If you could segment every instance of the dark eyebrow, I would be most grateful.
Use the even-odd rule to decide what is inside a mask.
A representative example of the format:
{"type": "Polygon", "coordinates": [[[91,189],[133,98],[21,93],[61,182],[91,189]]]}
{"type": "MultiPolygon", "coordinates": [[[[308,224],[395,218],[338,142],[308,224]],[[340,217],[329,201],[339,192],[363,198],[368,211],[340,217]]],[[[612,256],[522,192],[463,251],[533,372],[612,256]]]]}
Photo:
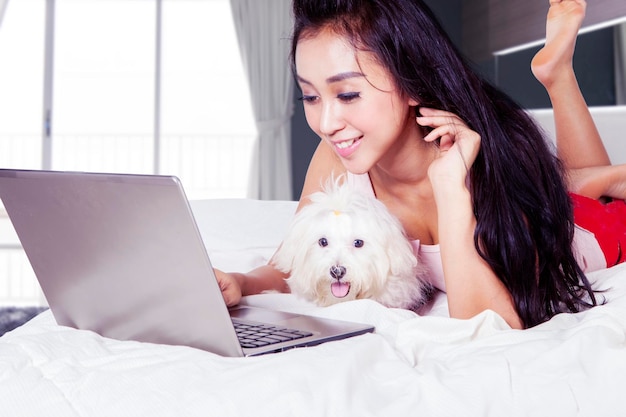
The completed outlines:
{"type": "MultiPolygon", "coordinates": [[[[365,77],[364,73],[353,71],[341,73],[340,74],[334,75],[326,79],[326,83],[329,84],[339,82],[351,78],[361,77],[365,77]]],[[[306,84],[310,84],[312,83],[298,75],[297,78],[299,82],[306,84]]]]}
{"type": "Polygon", "coordinates": [[[352,72],[346,72],[335,75],[330,77],[325,80],[328,84],[345,80],[346,79],[360,77],[365,77],[365,74],[364,74],[360,72],[350,71],[352,72]]]}

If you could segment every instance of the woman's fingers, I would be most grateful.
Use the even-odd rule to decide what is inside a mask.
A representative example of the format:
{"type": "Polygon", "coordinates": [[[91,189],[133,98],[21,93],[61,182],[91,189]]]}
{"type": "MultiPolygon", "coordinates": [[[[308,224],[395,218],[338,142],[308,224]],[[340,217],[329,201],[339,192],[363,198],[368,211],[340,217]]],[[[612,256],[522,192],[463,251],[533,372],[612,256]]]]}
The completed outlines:
{"type": "Polygon", "coordinates": [[[417,123],[423,126],[431,127],[433,129],[424,137],[424,141],[431,142],[439,140],[440,159],[446,159],[448,162],[444,164],[438,164],[443,170],[445,165],[447,171],[454,166],[458,166],[461,162],[463,170],[466,174],[473,163],[478,153],[480,146],[480,136],[475,131],[471,130],[461,118],[454,114],[446,111],[427,108],[420,108],[420,115],[416,119],[417,123]],[[449,152],[457,155],[455,156],[448,156],[449,152]]]}
{"type": "Polygon", "coordinates": [[[417,123],[423,126],[431,127],[432,129],[424,138],[425,141],[430,142],[440,139],[440,150],[447,150],[454,145],[454,143],[466,138],[470,139],[473,143],[480,139],[479,135],[468,127],[464,121],[456,115],[446,111],[427,108],[420,108],[421,115],[416,118],[417,123]]]}
{"type": "Polygon", "coordinates": [[[453,123],[448,123],[435,127],[424,137],[424,140],[428,142],[432,142],[440,138],[440,149],[445,150],[449,149],[454,143],[456,139],[459,135],[459,131],[464,128],[463,126],[459,126],[453,123]]]}

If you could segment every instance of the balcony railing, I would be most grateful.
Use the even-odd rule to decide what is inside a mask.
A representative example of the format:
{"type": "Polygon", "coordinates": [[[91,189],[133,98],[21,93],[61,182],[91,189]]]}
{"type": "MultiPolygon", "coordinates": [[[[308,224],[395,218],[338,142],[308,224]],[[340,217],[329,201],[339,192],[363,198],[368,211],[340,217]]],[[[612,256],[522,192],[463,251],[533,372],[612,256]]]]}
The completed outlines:
{"type": "MultiPolygon", "coordinates": [[[[232,198],[246,198],[249,173],[254,136],[250,135],[220,135],[204,136],[176,135],[163,137],[160,144],[159,173],[179,176],[189,199],[232,198]]],[[[147,135],[73,135],[55,137],[52,152],[52,167],[59,170],[134,173],[154,174],[154,149],[153,138],[147,135]]],[[[45,301],[29,262],[20,245],[4,208],[0,204],[0,305],[44,305],[45,301]]],[[[0,134],[0,167],[35,169],[41,168],[41,138],[36,136],[0,134]]]]}
{"type": "Polygon", "coordinates": [[[23,250],[19,244],[10,245],[8,244],[0,244],[0,305],[24,306],[41,305],[45,305],[45,300],[39,286],[34,273],[23,250]]]}

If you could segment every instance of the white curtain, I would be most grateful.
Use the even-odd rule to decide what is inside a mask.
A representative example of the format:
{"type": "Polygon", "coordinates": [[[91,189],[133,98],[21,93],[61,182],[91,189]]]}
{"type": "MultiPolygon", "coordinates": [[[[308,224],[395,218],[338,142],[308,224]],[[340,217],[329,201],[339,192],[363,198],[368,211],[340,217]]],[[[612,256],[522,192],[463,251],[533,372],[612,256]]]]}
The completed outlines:
{"type": "Polygon", "coordinates": [[[616,105],[626,105],[626,23],[623,23],[614,28],[615,39],[614,46],[615,70],[616,105]]]}
{"type": "Polygon", "coordinates": [[[245,72],[247,76],[253,104],[253,111],[258,132],[251,168],[249,197],[266,200],[292,200],[292,181],[290,136],[291,124],[290,120],[293,113],[293,81],[288,62],[291,28],[291,17],[290,0],[230,0],[236,30],[245,72]]]}
{"type": "Polygon", "coordinates": [[[6,9],[8,2],[8,0],[0,0],[0,26],[1,28],[3,19],[6,9]]]}

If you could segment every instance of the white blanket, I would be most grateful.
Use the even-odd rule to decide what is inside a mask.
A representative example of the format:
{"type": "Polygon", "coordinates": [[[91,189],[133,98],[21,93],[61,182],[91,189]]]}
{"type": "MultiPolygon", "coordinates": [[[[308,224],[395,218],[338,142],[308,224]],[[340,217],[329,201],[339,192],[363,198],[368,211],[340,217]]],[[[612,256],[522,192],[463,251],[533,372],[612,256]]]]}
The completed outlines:
{"type": "MultiPolygon", "coordinates": [[[[562,314],[528,331],[511,330],[497,314],[488,311],[470,320],[448,319],[445,295],[439,294],[427,315],[386,308],[367,299],[320,308],[284,294],[263,294],[244,299],[249,304],[375,324],[377,332],[323,345],[253,358],[225,358],[192,348],[111,340],[90,332],[57,326],[50,312],[45,312],[23,326],[0,337],[0,414],[4,416],[335,416],[398,416],[413,415],[436,416],[626,416],[626,264],[589,275],[606,291],[606,304],[578,314],[562,314]]],[[[194,202],[194,211],[215,265],[224,269],[242,269],[266,262],[277,244],[295,207],[294,203],[241,201],[194,202]]]]}

